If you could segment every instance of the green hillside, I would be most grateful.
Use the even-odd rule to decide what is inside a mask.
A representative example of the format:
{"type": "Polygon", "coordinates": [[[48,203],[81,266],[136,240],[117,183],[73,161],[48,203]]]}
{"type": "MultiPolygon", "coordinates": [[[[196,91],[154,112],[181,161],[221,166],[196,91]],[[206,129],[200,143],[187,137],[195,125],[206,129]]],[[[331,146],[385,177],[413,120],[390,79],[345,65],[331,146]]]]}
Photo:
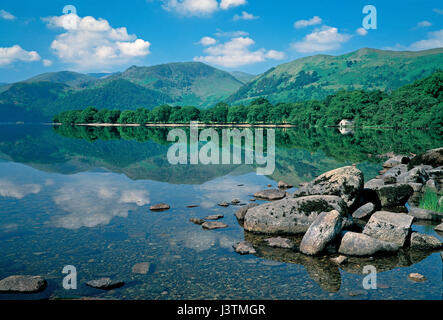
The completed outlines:
{"type": "Polygon", "coordinates": [[[443,66],[443,48],[414,52],[386,51],[366,48],[340,56],[318,55],[303,58],[273,68],[245,85],[225,101],[232,104],[247,103],[256,98],[263,97],[274,103],[281,102],[294,102],[315,99],[319,100],[339,90],[375,90],[390,91],[427,76],[443,66]]]}
{"type": "Polygon", "coordinates": [[[235,72],[230,72],[231,75],[241,82],[245,84],[252,80],[258,76],[251,74],[247,73],[238,71],[233,71],[235,72]]]}
{"type": "Polygon", "coordinates": [[[169,103],[177,105],[194,105],[200,107],[209,107],[226,98],[241,87],[243,83],[238,80],[228,73],[199,62],[189,62],[185,63],[173,63],[160,65],[149,67],[138,67],[134,66],[121,73],[113,75],[95,84],[99,86],[118,79],[123,79],[148,89],[157,91],[170,97],[169,103]]]}
{"type": "Polygon", "coordinates": [[[67,71],[60,71],[62,72],[43,73],[45,74],[38,75],[27,80],[23,81],[24,83],[47,82],[65,84],[71,87],[76,88],[84,88],[92,84],[98,80],[91,76],[75,72],[67,71]]]}

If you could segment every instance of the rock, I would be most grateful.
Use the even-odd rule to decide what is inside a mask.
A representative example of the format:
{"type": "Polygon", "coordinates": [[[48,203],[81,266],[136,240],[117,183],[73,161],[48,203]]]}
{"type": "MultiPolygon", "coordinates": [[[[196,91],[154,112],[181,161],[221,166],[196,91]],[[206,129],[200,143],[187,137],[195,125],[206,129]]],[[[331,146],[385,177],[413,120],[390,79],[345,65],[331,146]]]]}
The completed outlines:
{"type": "Polygon", "coordinates": [[[294,194],[294,197],[300,197],[312,195],[329,195],[340,196],[345,202],[348,207],[352,207],[353,206],[363,187],[364,182],[363,173],[354,166],[347,166],[330,171],[323,174],[318,177],[304,186],[299,188],[294,194]]]}
{"type": "Polygon", "coordinates": [[[163,211],[171,209],[169,205],[164,203],[159,203],[161,204],[152,205],[150,208],[151,211],[163,211]]]}
{"type": "Polygon", "coordinates": [[[410,185],[414,191],[415,192],[420,192],[422,190],[423,186],[423,184],[419,183],[415,183],[409,182],[408,185],[410,185]]]}
{"type": "Polygon", "coordinates": [[[364,219],[370,217],[375,211],[375,205],[372,203],[367,203],[356,210],[352,215],[353,218],[360,219],[364,219]]]}
{"type": "Polygon", "coordinates": [[[384,183],[383,179],[372,179],[370,180],[364,184],[364,189],[376,190],[377,189],[384,186],[384,183]]]}
{"type": "Polygon", "coordinates": [[[410,158],[406,156],[398,155],[387,160],[383,165],[384,168],[392,168],[399,165],[403,164],[407,164],[410,162],[410,158]]]}
{"type": "Polygon", "coordinates": [[[97,280],[92,280],[86,283],[86,285],[97,289],[106,290],[110,290],[121,287],[124,285],[124,281],[114,281],[109,278],[105,277],[106,278],[95,279],[97,280]]]}
{"type": "Polygon", "coordinates": [[[347,216],[346,205],[340,197],[334,196],[308,196],[299,198],[286,198],[282,200],[276,201],[251,208],[246,213],[244,221],[244,226],[245,230],[258,233],[279,234],[297,234],[306,232],[312,222],[317,218],[320,213],[336,210],[343,216],[347,216]]]}
{"type": "Polygon", "coordinates": [[[343,255],[341,255],[335,258],[331,258],[330,260],[334,263],[340,265],[344,263],[345,261],[346,263],[347,257],[343,255]]]}
{"type": "Polygon", "coordinates": [[[202,224],[202,228],[207,230],[211,230],[218,229],[227,228],[228,226],[228,225],[221,222],[215,221],[207,221],[202,224]]]}
{"type": "Polygon", "coordinates": [[[441,197],[440,198],[438,202],[438,205],[441,206],[443,206],[443,196],[441,197]]]}
{"type": "Polygon", "coordinates": [[[246,214],[249,209],[255,207],[259,205],[255,203],[252,203],[242,207],[235,212],[235,214],[236,218],[240,221],[243,221],[246,214]]]}
{"type": "Polygon", "coordinates": [[[397,181],[396,177],[392,176],[383,176],[383,178],[382,178],[385,185],[394,184],[398,183],[397,182],[397,181]]]}
{"type": "Polygon", "coordinates": [[[148,273],[150,268],[150,263],[148,262],[141,262],[143,263],[138,263],[134,265],[132,269],[132,273],[138,274],[142,274],[144,275],[148,273]]]}
{"type": "Polygon", "coordinates": [[[341,241],[339,249],[339,253],[347,255],[356,256],[370,256],[376,254],[376,253],[387,252],[393,253],[399,251],[399,246],[395,244],[373,238],[364,234],[357,233],[353,232],[346,232],[341,241]]]}
{"type": "Polygon", "coordinates": [[[406,239],[410,232],[411,226],[414,218],[408,215],[400,213],[396,213],[384,211],[378,211],[372,215],[370,219],[363,230],[363,234],[367,235],[376,239],[384,241],[393,243],[401,247],[405,244],[406,239]]]}
{"type": "Polygon", "coordinates": [[[426,188],[429,189],[434,192],[438,192],[439,190],[439,185],[437,183],[434,179],[429,179],[426,183],[426,188]]]}
{"type": "Polygon", "coordinates": [[[400,183],[420,183],[422,184],[426,182],[429,178],[429,176],[426,170],[431,168],[433,167],[425,166],[417,166],[419,167],[412,168],[412,169],[397,176],[397,181],[400,183]]]}
{"type": "Polygon", "coordinates": [[[234,245],[233,248],[236,250],[234,251],[242,255],[251,254],[255,254],[256,252],[251,243],[244,241],[243,241],[234,245]]]}
{"type": "Polygon", "coordinates": [[[423,282],[427,280],[426,277],[418,273],[411,273],[408,275],[408,279],[415,282],[423,282]]]}
{"type": "Polygon", "coordinates": [[[268,189],[256,193],[255,192],[254,197],[261,199],[270,200],[278,200],[282,199],[286,196],[286,192],[284,190],[274,189],[268,189]]]}
{"type": "Polygon", "coordinates": [[[435,250],[439,249],[443,247],[443,245],[441,241],[435,237],[428,235],[422,234],[417,232],[413,232],[411,235],[410,247],[411,249],[426,250],[435,250]]]}
{"type": "Polygon", "coordinates": [[[410,197],[413,195],[414,191],[410,185],[406,184],[396,184],[390,185],[381,186],[374,189],[380,201],[380,205],[385,208],[395,207],[400,206],[404,206],[410,197]]]}
{"type": "Polygon", "coordinates": [[[193,223],[198,225],[202,225],[205,221],[205,220],[198,218],[192,218],[188,220],[193,223]]]}
{"type": "Polygon", "coordinates": [[[1,280],[0,281],[0,292],[21,293],[35,293],[43,291],[46,288],[47,284],[46,280],[43,277],[39,276],[17,275],[13,275],[1,280]]]}
{"type": "Polygon", "coordinates": [[[269,238],[264,240],[268,246],[272,247],[277,248],[291,249],[294,248],[294,245],[291,240],[287,239],[288,238],[277,237],[275,238],[269,238]]]}
{"type": "Polygon", "coordinates": [[[321,252],[329,242],[333,241],[336,237],[341,231],[342,227],[342,220],[341,216],[339,212],[335,210],[321,213],[316,219],[310,226],[304,236],[301,242],[300,247],[300,251],[305,254],[310,255],[315,255],[321,252]]]}
{"type": "Polygon", "coordinates": [[[284,181],[283,182],[282,180],[278,182],[278,188],[287,189],[289,189],[293,187],[293,185],[289,184],[284,181]]]}
{"type": "Polygon", "coordinates": [[[204,220],[218,220],[224,218],[224,215],[220,214],[215,214],[217,215],[211,215],[204,218],[204,220]]]}
{"type": "Polygon", "coordinates": [[[436,231],[443,232],[443,223],[442,223],[438,225],[433,229],[436,231]]]}
{"type": "Polygon", "coordinates": [[[409,211],[409,215],[410,215],[420,220],[430,220],[439,221],[443,218],[443,214],[432,211],[433,210],[424,209],[416,207],[410,207],[409,211]]]}
{"type": "Polygon", "coordinates": [[[235,205],[240,203],[240,200],[238,199],[233,199],[231,202],[231,204],[235,205]]]}
{"type": "Polygon", "coordinates": [[[219,206],[224,207],[228,207],[229,205],[230,204],[226,202],[222,202],[218,204],[219,206]]]}
{"type": "Polygon", "coordinates": [[[429,150],[422,154],[418,155],[411,160],[408,167],[410,169],[415,166],[422,164],[427,165],[429,165],[435,168],[443,165],[443,147],[435,149],[429,150]]]}

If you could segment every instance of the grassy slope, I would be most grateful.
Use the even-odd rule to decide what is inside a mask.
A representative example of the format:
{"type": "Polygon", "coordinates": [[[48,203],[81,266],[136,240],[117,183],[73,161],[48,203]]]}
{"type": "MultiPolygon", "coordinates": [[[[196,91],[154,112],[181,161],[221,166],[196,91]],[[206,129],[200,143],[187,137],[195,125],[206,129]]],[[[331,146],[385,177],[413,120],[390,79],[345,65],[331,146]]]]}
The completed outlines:
{"type": "Polygon", "coordinates": [[[321,99],[334,92],[341,89],[349,90],[356,89],[371,89],[391,90],[425,77],[443,66],[443,48],[416,52],[408,52],[386,51],[365,48],[354,52],[340,56],[318,55],[299,59],[272,69],[244,86],[226,100],[230,103],[243,103],[259,97],[266,97],[272,102],[291,102],[314,99],[321,99]],[[301,72],[306,74],[301,77],[301,72]]]}

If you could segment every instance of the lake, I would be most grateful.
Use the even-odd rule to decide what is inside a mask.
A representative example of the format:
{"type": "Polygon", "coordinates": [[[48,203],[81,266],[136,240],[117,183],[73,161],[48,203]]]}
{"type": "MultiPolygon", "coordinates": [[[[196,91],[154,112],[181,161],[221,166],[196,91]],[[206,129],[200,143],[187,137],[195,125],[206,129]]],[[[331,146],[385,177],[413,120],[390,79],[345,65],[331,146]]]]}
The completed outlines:
{"type": "MultiPolygon", "coordinates": [[[[84,297],[116,299],[441,299],[443,286],[441,257],[439,252],[414,254],[403,252],[393,256],[370,259],[350,259],[348,263],[339,267],[331,263],[327,257],[308,257],[297,252],[263,246],[264,236],[245,233],[233,215],[239,206],[220,207],[218,203],[238,199],[243,203],[249,203],[254,193],[272,186],[276,188],[278,181],[283,180],[296,186],[332,169],[353,164],[363,171],[366,181],[377,176],[384,159],[377,156],[389,152],[412,154],[443,146],[443,131],[393,130],[359,130],[342,134],[336,128],[306,129],[293,128],[275,129],[275,170],[269,175],[257,175],[257,164],[170,164],[167,153],[173,143],[166,138],[171,129],[130,127],[124,128],[62,127],[4,124],[0,128],[0,279],[16,274],[42,275],[48,282],[48,288],[41,293],[26,295],[0,294],[0,299],[59,299],[84,297]],[[191,217],[201,218],[222,213],[229,228],[209,231],[188,221],[191,217]],[[86,286],[86,281],[106,276],[126,282],[123,287],[109,291],[103,291],[86,286]],[[378,270],[376,290],[363,290],[363,268],[366,264],[374,265],[378,270]],[[62,271],[69,264],[77,269],[78,286],[76,290],[64,290],[62,283],[65,276],[62,271]],[[246,239],[257,247],[256,255],[240,255],[234,252],[232,244],[246,239]],[[132,273],[133,265],[143,262],[150,263],[145,275],[132,273]],[[427,281],[420,283],[408,281],[408,273],[418,272],[426,276],[427,281]],[[172,209],[162,212],[149,211],[150,204],[167,203],[172,209]]],[[[412,229],[443,239],[433,228],[437,223],[417,223],[412,229]]],[[[244,145],[234,145],[243,155],[246,149],[244,145]]],[[[264,143],[266,153],[270,146],[264,143]]]]}

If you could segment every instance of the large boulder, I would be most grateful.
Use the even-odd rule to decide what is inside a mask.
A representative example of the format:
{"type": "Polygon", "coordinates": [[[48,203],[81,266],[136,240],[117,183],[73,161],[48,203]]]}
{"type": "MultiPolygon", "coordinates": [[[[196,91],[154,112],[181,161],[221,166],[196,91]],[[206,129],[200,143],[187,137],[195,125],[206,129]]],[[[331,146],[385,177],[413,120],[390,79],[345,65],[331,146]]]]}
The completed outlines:
{"type": "Polygon", "coordinates": [[[260,199],[271,200],[279,200],[285,197],[286,196],[286,192],[284,190],[276,189],[268,189],[266,190],[260,191],[255,193],[254,196],[255,197],[260,199]]]}
{"type": "Polygon", "coordinates": [[[373,179],[366,183],[364,187],[376,193],[380,206],[386,208],[392,208],[402,206],[404,206],[410,197],[414,194],[414,190],[410,185],[406,184],[393,184],[385,185],[382,179],[373,179]]]}
{"type": "Polygon", "coordinates": [[[254,207],[258,206],[258,204],[254,203],[252,203],[245,206],[243,206],[235,212],[235,215],[238,220],[238,221],[242,222],[243,221],[246,214],[248,210],[254,207]]]}
{"type": "Polygon", "coordinates": [[[391,158],[384,162],[383,167],[386,168],[392,168],[398,166],[398,165],[407,164],[410,162],[410,158],[406,156],[400,155],[399,155],[391,158]]]}
{"type": "Polygon", "coordinates": [[[363,234],[367,235],[373,238],[384,241],[393,243],[401,247],[403,247],[407,238],[410,233],[412,223],[414,219],[413,217],[405,214],[400,213],[396,213],[384,211],[378,211],[372,215],[370,219],[363,230],[363,234]]]}
{"type": "Polygon", "coordinates": [[[364,219],[370,217],[375,211],[375,206],[373,203],[369,202],[355,210],[353,214],[352,215],[353,218],[360,219],[364,219]]]}
{"type": "Polygon", "coordinates": [[[316,220],[312,223],[303,237],[300,246],[300,251],[305,254],[310,255],[315,255],[323,251],[327,244],[334,240],[341,231],[342,227],[342,218],[339,212],[335,210],[329,212],[324,212],[319,215],[316,220]]]}
{"type": "Polygon", "coordinates": [[[356,201],[362,189],[363,189],[364,181],[363,173],[354,166],[347,166],[330,171],[323,174],[307,184],[301,187],[294,193],[294,197],[300,197],[312,195],[329,195],[340,196],[345,202],[348,207],[352,207],[356,201]]]}
{"type": "Polygon", "coordinates": [[[46,280],[43,277],[39,276],[17,275],[13,275],[1,280],[0,283],[0,292],[34,293],[42,291],[46,288],[47,284],[46,280]]]}
{"type": "Polygon", "coordinates": [[[347,215],[347,208],[345,203],[341,197],[325,195],[323,196],[309,196],[298,198],[289,198],[264,204],[250,209],[246,213],[244,221],[244,229],[251,232],[273,234],[296,234],[305,233],[313,221],[323,212],[328,212],[333,210],[337,210],[343,218],[347,215]]]}
{"type": "Polygon", "coordinates": [[[364,234],[352,232],[346,232],[343,237],[339,249],[339,253],[347,255],[356,256],[369,256],[373,255],[377,253],[397,252],[399,250],[399,246],[395,244],[388,242],[376,239],[364,234]]]}
{"type": "Polygon", "coordinates": [[[435,168],[436,167],[443,166],[443,147],[435,149],[434,149],[426,151],[426,152],[416,156],[410,161],[408,166],[411,170],[414,166],[417,166],[421,164],[428,165],[429,165],[435,168]]]}
{"type": "Polygon", "coordinates": [[[428,220],[439,221],[443,219],[443,213],[434,212],[434,211],[426,209],[415,207],[411,207],[409,210],[409,215],[410,215],[420,220],[428,220]]]}
{"type": "Polygon", "coordinates": [[[426,170],[433,168],[429,166],[417,166],[408,171],[402,173],[397,176],[397,182],[400,183],[420,183],[422,184],[426,182],[429,178],[429,176],[426,170]]]}
{"type": "Polygon", "coordinates": [[[411,249],[426,250],[435,250],[439,249],[443,247],[443,245],[441,241],[435,237],[428,235],[422,234],[417,232],[413,232],[411,235],[411,239],[410,244],[411,249]]]}

